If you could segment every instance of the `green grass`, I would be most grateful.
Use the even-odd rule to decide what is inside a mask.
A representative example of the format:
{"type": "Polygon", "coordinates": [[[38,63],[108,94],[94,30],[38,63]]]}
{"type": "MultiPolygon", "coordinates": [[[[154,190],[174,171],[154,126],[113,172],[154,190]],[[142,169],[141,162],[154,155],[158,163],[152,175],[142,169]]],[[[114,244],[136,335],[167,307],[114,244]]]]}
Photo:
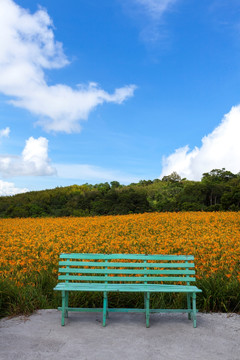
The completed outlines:
{"type": "MultiPolygon", "coordinates": [[[[57,282],[56,278],[51,274],[47,272],[39,273],[35,279],[31,278],[26,279],[24,285],[19,287],[11,281],[7,279],[0,280],[0,317],[11,316],[23,314],[30,314],[38,309],[56,308],[61,305],[61,296],[60,292],[52,291],[57,282]]],[[[199,311],[208,312],[240,312],[240,284],[236,277],[227,278],[224,274],[218,273],[211,277],[207,277],[197,281],[196,285],[203,291],[197,295],[197,307],[199,311]]],[[[177,293],[169,294],[170,293],[151,294],[151,308],[186,308],[186,295],[177,293]]],[[[143,294],[137,293],[109,293],[109,307],[140,308],[144,307],[143,298],[143,294]]],[[[69,300],[69,305],[73,307],[102,307],[102,293],[89,293],[71,292],[69,300]]]]}

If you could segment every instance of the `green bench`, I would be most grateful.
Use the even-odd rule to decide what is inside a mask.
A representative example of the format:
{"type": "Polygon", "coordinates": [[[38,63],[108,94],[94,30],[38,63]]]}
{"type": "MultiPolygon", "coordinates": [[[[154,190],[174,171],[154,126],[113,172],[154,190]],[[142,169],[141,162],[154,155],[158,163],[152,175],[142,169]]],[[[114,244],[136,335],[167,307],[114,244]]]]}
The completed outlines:
{"type": "Polygon", "coordinates": [[[107,254],[101,254],[74,253],[70,254],[61,254],[59,264],[59,282],[53,290],[62,291],[62,306],[58,308],[62,313],[62,317],[61,324],[64,325],[64,321],[70,311],[99,311],[103,312],[103,326],[106,326],[106,319],[109,312],[140,312],[145,313],[146,321],[146,327],[149,327],[149,321],[150,313],[157,312],[184,312],[188,313],[188,318],[193,320],[193,327],[196,327],[196,293],[202,291],[195,286],[190,285],[190,282],[195,281],[195,273],[193,260],[194,256],[176,255],[107,254]],[[108,308],[108,292],[139,292],[144,294],[144,309],[138,309],[108,308]],[[150,293],[185,293],[187,298],[187,309],[150,309],[150,293]],[[103,308],[73,308],[68,305],[69,291],[94,292],[103,292],[103,308]]]}

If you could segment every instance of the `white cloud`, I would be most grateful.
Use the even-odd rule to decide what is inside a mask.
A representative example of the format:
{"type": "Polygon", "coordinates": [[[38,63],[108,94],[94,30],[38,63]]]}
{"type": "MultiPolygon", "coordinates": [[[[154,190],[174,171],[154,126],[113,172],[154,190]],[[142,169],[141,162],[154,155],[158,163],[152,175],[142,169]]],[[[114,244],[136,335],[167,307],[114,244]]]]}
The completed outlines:
{"type": "Polygon", "coordinates": [[[15,187],[14,183],[10,182],[7,182],[0,180],[0,196],[5,196],[14,195],[20,193],[24,193],[28,191],[30,191],[26,188],[19,188],[15,187]]]}
{"type": "Polygon", "coordinates": [[[26,176],[39,176],[52,175],[56,174],[56,169],[50,164],[50,160],[48,157],[48,141],[45,137],[40,137],[37,139],[30,137],[26,142],[25,146],[22,152],[21,156],[0,155],[0,173],[3,177],[26,176]]]}
{"type": "Polygon", "coordinates": [[[48,69],[61,68],[69,63],[63,52],[61,43],[55,41],[54,37],[52,21],[46,11],[41,8],[33,14],[22,8],[11,0],[0,0],[0,7],[0,92],[12,98],[10,103],[14,105],[28,110],[34,114],[42,118],[37,122],[43,126],[45,130],[61,131],[69,133],[80,130],[79,121],[86,120],[89,114],[96,106],[105,102],[111,102],[121,104],[124,100],[134,95],[135,85],[129,85],[115,90],[113,94],[110,94],[93,84],[86,86],[81,85],[74,89],[64,84],[48,85],[45,78],[44,69],[48,69]]]}
{"type": "Polygon", "coordinates": [[[231,109],[229,113],[225,115],[220,125],[215,128],[212,133],[206,136],[202,139],[202,144],[201,148],[195,147],[191,152],[188,146],[177,149],[174,153],[163,159],[163,169],[160,177],[171,174],[174,170],[182,177],[194,180],[200,180],[203,173],[208,172],[216,168],[225,168],[234,173],[238,173],[240,170],[240,143],[239,139],[240,129],[240,105],[231,109]]]}
{"type": "Polygon", "coordinates": [[[177,0],[135,0],[136,3],[142,5],[153,18],[160,18],[163,14],[165,11],[169,9],[170,5],[174,4],[177,0]]]}
{"type": "Polygon", "coordinates": [[[124,174],[118,171],[114,170],[107,169],[97,166],[86,164],[54,164],[57,170],[57,173],[60,178],[77,179],[81,182],[83,181],[90,182],[110,182],[116,180],[121,183],[125,183],[138,182],[141,178],[135,176],[124,174]]]}
{"type": "Polygon", "coordinates": [[[4,137],[8,137],[10,133],[10,129],[11,128],[7,127],[4,129],[0,130],[0,138],[4,137]]]}
{"type": "Polygon", "coordinates": [[[147,44],[152,44],[155,46],[157,42],[162,42],[164,38],[165,41],[168,36],[167,31],[165,27],[163,27],[164,19],[164,15],[169,12],[172,11],[173,7],[179,0],[136,0],[126,1],[128,0],[123,0],[125,5],[125,10],[133,19],[139,23],[141,28],[140,35],[140,39],[147,44]]]}

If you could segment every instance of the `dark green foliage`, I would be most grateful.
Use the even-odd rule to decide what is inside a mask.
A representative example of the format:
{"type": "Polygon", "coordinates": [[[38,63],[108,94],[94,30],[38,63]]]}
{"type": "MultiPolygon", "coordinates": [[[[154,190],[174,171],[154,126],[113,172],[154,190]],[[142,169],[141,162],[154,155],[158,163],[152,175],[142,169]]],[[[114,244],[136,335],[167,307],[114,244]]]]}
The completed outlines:
{"type": "Polygon", "coordinates": [[[168,211],[240,211],[240,174],[234,174],[224,169],[215,169],[208,173],[204,173],[201,181],[190,181],[182,178],[175,172],[168,176],[164,176],[162,180],[157,179],[153,180],[141,180],[137,183],[133,183],[129,185],[122,185],[117,181],[107,182],[94,185],[87,184],[81,185],[75,185],[67,187],[59,187],[49,190],[30,192],[13,196],[0,197],[0,217],[4,218],[8,217],[12,218],[17,217],[43,217],[50,216],[54,217],[69,216],[84,216],[111,215],[148,212],[153,211],[157,211],[161,212],[168,211]]]}

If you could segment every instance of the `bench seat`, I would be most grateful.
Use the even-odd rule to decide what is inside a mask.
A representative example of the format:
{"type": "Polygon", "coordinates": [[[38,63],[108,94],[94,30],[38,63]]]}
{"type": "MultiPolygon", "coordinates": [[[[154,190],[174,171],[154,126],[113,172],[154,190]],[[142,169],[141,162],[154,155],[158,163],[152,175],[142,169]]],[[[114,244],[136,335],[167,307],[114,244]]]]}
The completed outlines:
{"type": "Polygon", "coordinates": [[[53,290],[66,291],[74,291],[107,292],[149,292],[153,293],[158,292],[168,292],[173,293],[171,292],[192,293],[200,292],[202,291],[195,286],[180,285],[158,284],[111,284],[81,283],[59,283],[53,290]]]}

